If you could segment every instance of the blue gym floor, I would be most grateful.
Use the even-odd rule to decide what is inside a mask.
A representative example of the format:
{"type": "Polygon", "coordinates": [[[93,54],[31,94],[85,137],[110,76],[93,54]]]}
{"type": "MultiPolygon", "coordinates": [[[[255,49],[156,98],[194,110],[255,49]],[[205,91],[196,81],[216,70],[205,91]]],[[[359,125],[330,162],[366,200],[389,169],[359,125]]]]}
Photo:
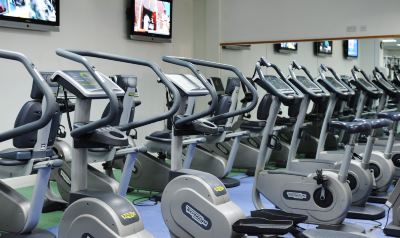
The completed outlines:
{"type": "MultiPolygon", "coordinates": [[[[142,203],[141,202],[142,206],[137,206],[140,213],[144,222],[145,227],[157,238],[162,238],[169,237],[169,233],[167,228],[164,224],[161,214],[161,209],[159,204],[153,205],[155,203],[148,201],[142,203]]],[[[250,211],[254,209],[253,204],[251,198],[251,193],[254,177],[245,177],[245,175],[239,175],[235,177],[240,179],[241,183],[239,187],[228,189],[229,194],[232,200],[236,203],[249,215],[250,211]]],[[[386,222],[386,218],[376,221],[366,221],[360,220],[346,219],[346,223],[355,223],[361,225],[365,227],[366,231],[374,237],[386,237],[383,233],[382,228],[386,222]]],[[[265,204],[267,208],[274,208],[271,203],[265,200],[265,204]]],[[[311,225],[300,225],[304,228],[311,228],[316,227],[311,225]]],[[[391,219],[391,213],[389,216],[389,222],[391,219]]],[[[52,231],[56,232],[55,227],[52,231]]],[[[378,205],[383,207],[385,206],[380,204],[378,205]]],[[[293,237],[288,235],[284,237],[293,237]]]]}

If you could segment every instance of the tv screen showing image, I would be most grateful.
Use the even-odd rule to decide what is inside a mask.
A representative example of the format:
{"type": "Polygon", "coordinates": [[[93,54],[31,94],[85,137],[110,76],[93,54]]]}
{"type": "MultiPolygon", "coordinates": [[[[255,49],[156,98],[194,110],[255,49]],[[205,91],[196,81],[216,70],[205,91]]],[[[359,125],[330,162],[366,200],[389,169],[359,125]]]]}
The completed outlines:
{"type": "Polygon", "coordinates": [[[288,53],[297,51],[298,47],[298,43],[296,42],[282,42],[284,43],[275,44],[275,51],[282,53],[288,53]]]}
{"type": "Polygon", "coordinates": [[[19,28],[23,28],[37,30],[50,30],[57,31],[59,26],[59,0],[0,0],[0,26],[19,28]]]}
{"type": "Polygon", "coordinates": [[[134,8],[133,17],[132,21],[133,21],[131,32],[131,39],[165,42],[170,42],[172,37],[172,0],[134,0],[133,4],[134,8]]]}
{"type": "Polygon", "coordinates": [[[333,42],[331,41],[326,40],[326,41],[315,42],[315,54],[318,55],[331,55],[333,51],[333,42]]]}
{"type": "Polygon", "coordinates": [[[357,58],[358,56],[358,40],[356,39],[351,39],[344,41],[344,54],[346,58],[357,58]]]}

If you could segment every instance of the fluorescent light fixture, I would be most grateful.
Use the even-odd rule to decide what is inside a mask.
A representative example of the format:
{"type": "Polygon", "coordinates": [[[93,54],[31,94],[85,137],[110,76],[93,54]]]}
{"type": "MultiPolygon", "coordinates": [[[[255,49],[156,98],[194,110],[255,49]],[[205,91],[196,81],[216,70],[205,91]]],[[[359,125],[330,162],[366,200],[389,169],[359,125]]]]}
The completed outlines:
{"type": "Polygon", "coordinates": [[[395,39],[385,39],[383,40],[382,41],[382,42],[387,43],[393,43],[398,41],[395,39]]]}
{"type": "Polygon", "coordinates": [[[396,44],[396,45],[400,47],[400,44],[396,44]]]}

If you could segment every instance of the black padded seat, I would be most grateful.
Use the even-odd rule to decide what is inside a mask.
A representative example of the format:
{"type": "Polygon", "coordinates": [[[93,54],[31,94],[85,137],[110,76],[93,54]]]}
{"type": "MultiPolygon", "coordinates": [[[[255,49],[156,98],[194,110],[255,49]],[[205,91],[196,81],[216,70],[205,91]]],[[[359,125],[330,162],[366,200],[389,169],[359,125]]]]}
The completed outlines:
{"type": "Polygon", "coordinates": [[[257,121],[243,120],[242,124],[240,125],[240,129],[253,131],[257,131],[261,130],[265,127],[266,121],[257,121]]]}
{"type": "Polygon", "coordinates": [[[152,133],[148,136],[144,137],[148,140],[157,142],[161,142],[166,143],[166,142],[170,143],[172,139],[171,136],[171,131],[169,130],[164,130],[162,131],[156,131],[152,133]]]}
{"type": "Polygon", "coordinates": [[[354,122],[365,122],[370,124],[372,129],[376,129],[380,128],[389,127],[392,125],[392,121],[389,120],[384,118],[378,119],[369,119],[357,118],[359,119],[355,119],[354,122]]]}
{"type": "Polygon", "coordinates": [[[331,121],[329,124],[329,128],[334,129],[344,130],[345,132],[350,134],[361,133],[370,133],[371,129],[371,125],[369,123],[363,122],[351,122],[335,121],[331,121]]]}
{"type": "Polygon", "coordinates": [[[400,121],[400,112],[396,112],[390,111],[392,112],[380,112],[377,114],[378,118],[386,118],[393,121],[400,121]]]}

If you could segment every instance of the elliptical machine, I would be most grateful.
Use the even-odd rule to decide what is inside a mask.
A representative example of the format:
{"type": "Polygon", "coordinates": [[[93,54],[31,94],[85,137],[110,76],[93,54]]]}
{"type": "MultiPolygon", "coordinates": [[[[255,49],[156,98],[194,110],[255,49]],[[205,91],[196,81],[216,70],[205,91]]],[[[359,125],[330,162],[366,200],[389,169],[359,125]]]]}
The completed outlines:
{"type": "MultiPolygon", "coordinates": [[[[346,152],[344,156],[344,160],[339,169],[339,172],[326,170],[318,170],[312,173],[303,173],[282,169],[269,171],[264,168],[270,157],[274,143],[271,139],[273,129],[279,110],[282,101],[289,103],[303,98],[302,93],[291,84],[284,76],[278,67],[271,63],[267,62],[265,58],[261,58],[256,65],[256,70],[260,79],[259,85],[272,95],[272,103],[270,106],[268,118],[264,130],[255,173],[255,181],[253,187],[253,202],[261,217],[264,207],[261,197],[262,194],[277,207],[286,212],[301,214],[308,216],[306,223],[310,223],[319,225],[325,230],[307,230],[303,233],[311,237],[321,237],[331,235],[334,237],[367,237],[361,234],[352,234],[346,232],[363,232],[364,229],[356,225],[344,224],[342,223],[346,217],[349,208],[351,204],[351,191],[347,183],[348,168],[350,164],[352,153],[350,145],[346,145],[346,152]],[[265,76],[261,67],[271,68],[280,76],[278,77],[271,75],[265,76]]],[[[352,122],[348,123],[336,121],[329,122],[329,129],[337,129],[344,130],[353,137],[355,133],[364,132],[368,132],[372,129],[368,123],[362,122],[352,122]]],[[[330,96],[335,100],[335,95],[330,96]]]]}
{"type": "Polygon", "coordinates": [[[12,148],[0,151],[0,165],[7,168],[20,167],[28,167],[32,170],[37,172],[33,195],[31,202],[11,187],[0,181],[0,191],[1,215],[0,230],[2,238],[18,238],[27,237],[54,238],[55,235],[45,230],[35,230],[40,218],[46,192],[47,184],[49,180],[51,169],[61,166],[62,161],[53,157],[52,149],[48,146],[52,144],[52,139],[50,135],[50,131],[52,126],[56,127],[59,122],[59,117],[58,106],[50,89],[32,62],[22,54],[14,52],[0,50],[0,58],[21,62],[32,78],[36,90],[31,92],[32,101],[27,102],[20,111],[13,129],[0,133],[0,140],[1,142],[13,139],[14,145],[18,148],[12,148]]]}
{"type": "Polygon", "coordinates": [[[183,135],[201,134],[206,135],[218,133],[218,126],[205,119],[200,119],[212,113],[217,103],[217,96],[215,91],[206,79],[193,64],[209,67],[231,71],[243,80],[246,87],[251,88],[250,83],[246,81],[242,73],[232,66],[202,60],[164,56],[163,61],[188,68],[196,77],[191,76],[169,77],[180,90],[181,98],[180,98],[181,105],[173,120],[172,142],[171,179],[164,191],[161,204],[162,215],[172,237],[245,237],[245,234],[258,236],[272,234],[284,234],[290,231],[293,221],[288,220],[272,221],[261,218],[245,218],[244,214],[238,206],[231,201],[225,187],[217,177],[207,173],[190,169],[182,169],[183,135]],[[205,96],[210,94],[212,99],[210,107],[203,111],[193,114],[186,114],[185,109],[190,97],[205,96]]]}
{"type": "MultiPolygon", "coordinates": [[[[138,212],[131,202],[121,196],[127,189],[128,183],[120,186],[119,196],[114,193],[87,189],[87,175],[88,149],[93,148],[105,148],[119,146],[128,146],[128,139],[125,133],[113,127],[109,126],[119,114],[119,106],[117,97],[124,95],[124,91],[107,77],[96,70],[84,56],[113,60],[121,62],[146,65],[154,69],[166,85],[170,85],[156,66],[139,60],[100,53],[81,51],[71,51],[59,49],[55,52],[60,56],[83,65],[87,71],[57,71],[52,77],[52,81],[56,82],[77,97],[76,101],[73,128],[71,135],[73,139],[73,151],[71,165],[71,183],[70,204],[66,209],[60,222],[58,234],[58,238],[81,237],[153,237],[145,228],[138,212]],[[110,99],[110,109],[104,118],[90,122],[91,100],[105,98],[110,99]]],[[[125,165],[133,165],[134,159],[130,155],[125,165]]],[[[125,171],[131,174],[132,167],[125,171]]],[[[174,113],[173,109],[165,114],[174,113]]],[[[141,121],[135,124],[140,125],[141,121]]]]}

